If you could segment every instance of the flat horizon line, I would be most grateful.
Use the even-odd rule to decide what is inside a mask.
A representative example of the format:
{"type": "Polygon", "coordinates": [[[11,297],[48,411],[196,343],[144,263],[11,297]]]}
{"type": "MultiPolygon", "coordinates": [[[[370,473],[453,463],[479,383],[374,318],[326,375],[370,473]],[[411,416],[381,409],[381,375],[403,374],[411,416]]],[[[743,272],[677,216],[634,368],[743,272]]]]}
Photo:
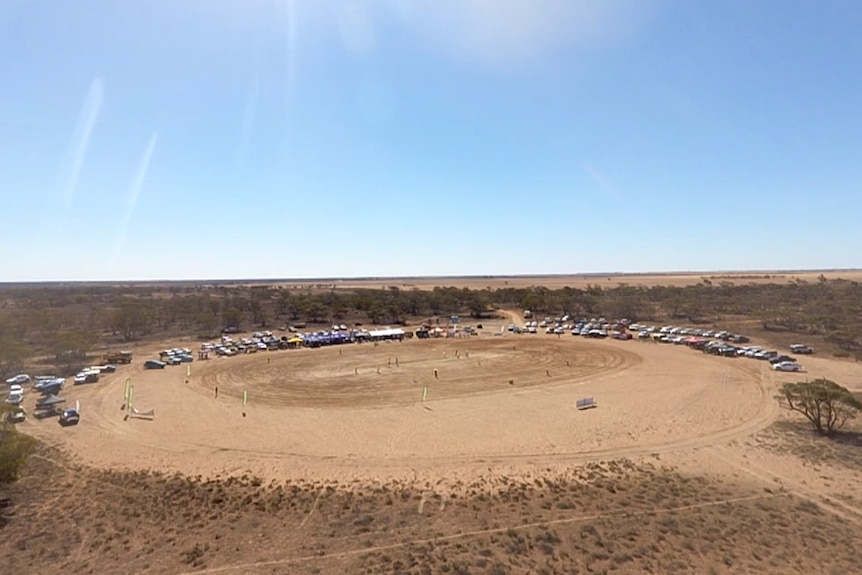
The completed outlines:
{"type": "Polygon", "coordinates": [[[261,284],[284,283],[326,283],[399,281],[412,280],[457,280],[553,278],[582,277],[586,278],[613,277],[711,276],[722,275],[777,275],[851,272],[862,272],[862,268],[823,268],[819,269],[794,269],[718,270],[630,272],[588,272],[524,274],[430,275],[382,276],[352,276],[261,278],[148,279],[128,280],[54,280],[8,281],[0,282],[0,287],[20,287],[36,285],[103,285],[166,284],[261,284]]]}

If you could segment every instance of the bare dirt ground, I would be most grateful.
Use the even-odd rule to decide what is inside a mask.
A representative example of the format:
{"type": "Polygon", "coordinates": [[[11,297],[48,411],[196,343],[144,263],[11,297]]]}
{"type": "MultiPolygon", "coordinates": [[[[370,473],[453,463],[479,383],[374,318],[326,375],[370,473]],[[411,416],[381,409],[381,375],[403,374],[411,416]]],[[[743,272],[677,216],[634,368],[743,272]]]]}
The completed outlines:
{"type": "MultiPolygon", "coordinates": [[[[48,445],[31,463],[26,477],[10,491],[11,511],[0,512],[0,553],[13,559],[0,566],[0,573],[26,572],[34,566],[80,573],[668,573],[849,573],[855,569],[855,543],[862,539],[861,443],[853,433],[840,442],[813,438],[796,417],[780,410],[773,396],[781,382],[798,379],[799,374],[775,374],[762,361],[712,357],[681,347],[634,341],[596,341],[565,335],[494,335],[503,321],[476,337],[266,352],[192,363],[188,378],[185,365],[144,372],[142,362],[158,350],[136,350],[136,361],[96,384],[69,388],[67,399],[81,402],[81,425],[64,430],[53,420],[28,420],[20,427],[48,445]],[[127,377],[133,382],[135,407],[156,412],[153,421],[126,417],[122,391],[127,377]],[[594,397],[599,407],[581,412],[574,405],[582,397],[594,397]]],[[[828,377],[853,389],[862,389],[862,365],[813,356],[803,377],[828,377]]],[[[163,344],[192,347],[191,341],[163,344]]]]}
{"type": "Polygon", "coordinates": [[[38,420],[24,424],[47,441],[60,441],[82,460],[94,465],[177,470],[204,474],[246,472],[269,478],[366,478],[440,475],[444,469],[447,479],[468,479],[490,466],[519,467],[569,463],[603,457],[630,456],[699,445],[743,436],[771,424],[777,410],[769,390],[772,374],[761,363],[729,361],[673,347],[634,342],[601,342],[568,336],[484,336],[467,339],[395,342],[262,353],[193,363],[187,384],[185,365],[145,371],[139,361],[92,385],[72,389],[69,395],[82,403],[83,422],[72,431],[38,420]],[[122,410],[124,381],[129,376],[134,386],[134,402],[139,410],[155,409],[155,420],[126,419],[122,410]],[[578,412],[576,400],[593,396],[600,408],[578,412]],[[243,390],[248,392],[248,406],[242,405],[243,390]]]}

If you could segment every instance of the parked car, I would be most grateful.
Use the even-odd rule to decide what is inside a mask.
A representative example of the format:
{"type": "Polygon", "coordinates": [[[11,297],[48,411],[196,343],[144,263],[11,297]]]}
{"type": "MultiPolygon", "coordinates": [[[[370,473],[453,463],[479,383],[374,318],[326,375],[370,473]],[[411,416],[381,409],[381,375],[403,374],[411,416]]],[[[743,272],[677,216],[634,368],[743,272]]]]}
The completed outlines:
{"type": "Polygon", "coordinates": [[[144,362],[144,369],[164,369],[168,365],[164,362],[157,360],[148,360],[144,362]]]}
{"type": "Polygon", "coordinates": [[[26,418],[26,413],[24,409],[19,406],[10,410],[7,415],[7,422],[12,423],[18,423],[23,422],[26,418]]]}
{"type": "Polygon", "coordinates": [[[772,365],[773,370],[779,371],[792,372],[800,372],[803,370],[802,366],[796,363],[792,362],[783,362],[772,365]]]}
{"type": "Polygon", "coordinates": [[[770,358],[769,361],[772,364],[782,363],[786,362],[795,363],[795,358],[791,356],[783,355],[778,355],[778,356],[770,358]]]}
{"type": "Polygon", "coordinates": [[[791,344],[790,347],[790,351],[794,353],[803,354],[814,354],[814,349],[808,345],[800,344],[791,344]]]}
{"type": "Polygon", "coordinates": [[[62,411],[60,415],[59,421],[60,425],[64,426],[68,426],[77,425],[80,420],[80,415],[76,409],[72,408],[69,408],[62,411]]]}
{"type": "Polygon", "coordinates": [[[19,374],[5,380],[7,385],[11,385],[15,384],[22,385],[30,382],[31,379],[29,375],[25,374],[19,374]]]}
{"type": "Polygon", "coordinates": [[[10,390],[5,400],[6,403],[13,405],[19,405],[23,400],[24,392],[22,386],[15,384],[10,387],[10,390]]]}
{"type": "Polygon", "coordinates": [[[95,383],[99,381],[100,373],[99,369],[89,368],[78,373],[74,378],[74,384],[77,385],[87,383],[95,383]]]}
{"type": "Polygon", "coordinates": [[[57,387],[62,387],[65,382],[65,378],[51,377],[47,377],[43,378],[38,378],[34,384],[33,389],[40,392],[57,387]]]}

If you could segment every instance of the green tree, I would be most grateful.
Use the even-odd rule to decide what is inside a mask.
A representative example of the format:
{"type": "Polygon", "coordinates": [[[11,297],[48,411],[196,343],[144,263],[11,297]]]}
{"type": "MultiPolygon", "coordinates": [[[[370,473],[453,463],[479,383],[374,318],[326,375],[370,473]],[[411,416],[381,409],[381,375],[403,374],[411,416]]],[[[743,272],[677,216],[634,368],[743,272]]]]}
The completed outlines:
{"type": "Polygon", "coordinates": [[[125,341],[130,341],[140,334],[148,329],[150,324],[148,312],[145,306],[141,301],[133,299],[125,299],[120,301],[115,310],[112,323],[114,331],[120,333],[125,341]]]}
{"type": "Polygon", "coordinates": [[[290,301],[291,299],[290,294],[287,290],[281,289],[278,293],[278,297],[276,298],[275,311],[276,309],[275,318],[277,319],[284,315],[288,313],[290,306],[290,301]]]}
{"type": "Polygon", "coordinates": [[[809,421],[816,432],[822,435],[830,435],[844,426],[848,420],[856,416],[862,408],[862,402],[848,390],[834,382],[824,378],[820,378],[815,380],[795,383],[789,382],[783,385],[778,399],[790,410],[803,414],[809,421]]]}
{"type": "Polygon", "coordinates": [[[196,324],[199,336],[208,338],[214,336],[217,331],[217,318],[207,311],[204,311],[197,316],[196,320],[196,324]]]}
{"type": "Polygon", "coordinates": [[[28,456],[34,451],[36,444],[34,439],[17,431],[13,423],[8,422],[8,415],[17,408],[4,403],[0,403],[0,485],[18,479],[20,471],[28,456]]]}
{"type": "Polygon", "coordinates": [[[243,315],[241,311],[235,307],[231,307],[229,306],[224,309],[222,316],[224,327],[234,327],[239,328],[242,321],[243,315]]]}
{"type": "Polygon", "coordinates": [[[0,338],[0,374],[4,379],[13,375],[22,370],[24,361],[27,357],[27,350],[25,346],[12,337],[5,336],[0,338]]]}
{"type": "Polygon", "coordinates": [[[58,369],[61,374],[71,374],[85,362],[87,358],[87,353],[91,350],[95,340],[94,336],[88,332],[76,330],[55,334],[51,342],[51,349],[53,353],[53,364],[58,369]]]}
{"type": "Polygon", "coordinates": [[[252,300],[249,305],[253,323],[261,327],[266,327],[267,321],[267,310],[261,302],[257,300],[252,300]]]}
{"type": "Polygon", "coordinates": [[[309,322],[314,323],[324,323],[327,313],[326,307],[316,298],[315,298],[310,301],[306,311],[306,315],[309,322]]]}

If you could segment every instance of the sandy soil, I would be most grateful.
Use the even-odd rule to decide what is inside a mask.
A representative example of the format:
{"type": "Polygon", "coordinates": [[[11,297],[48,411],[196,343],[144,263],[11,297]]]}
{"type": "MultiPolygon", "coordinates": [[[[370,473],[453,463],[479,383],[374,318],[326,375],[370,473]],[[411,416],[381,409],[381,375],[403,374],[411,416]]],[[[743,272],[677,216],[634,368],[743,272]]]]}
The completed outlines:
{"type": "MultiPolygon", "coordinates": [[[[476,337],[267,352],[194,362],[188,377],[185,365],[145,372],[141,364],[158,349],[136,349],[136,362],[94,384],[68,388],[66,398],[81,403],[83,419],[78,427],[62,428],[53,420],[26,420],[21,427],[69,456],[39,455],[21,486],[15,526],[0,543],[0,552],[14,554],[9,573],[39,564],[63,565],[72,572],[225,573],[533,573],[537,572],[846,573],[855,560],[854,543],[862,538],[862,429],[831,442],[813,437],[797,416],[780,409],[773,396],[782,382],[800,379],[800,374],[775,373],[758,360],[713,357],[683,347],[636,341],[599,341],[564,335],[493,335],[503,321],[476,337]],[[154,420],[127,418],[122,406],[125,379],[133,382],[135,407],[156,412],[154,420]],[[574,405],[582,397],[594,397],[599,407],[579,412],[574,405]],[[43,533],[63,529],[64,537],[48,542],[43,533]]],[[[862,364],[815,356],[805,359],[806,377],[826,377],[862,390],[862,364]]],[[[189,340],[160,345],[194,347],[189,340]]]]}
{"type": "Polygon", "coordinates": [[[83,461],[99,466],[182,470],[201,474],[249,472],[268,478],[326,477],[339,479],[420,476],[468,479],[490,467],[531,468],[601,458],[669,452],[743,437],[770,425],[778,410],[772,398],[773,374],[760,362],[727,360],[676,347],[640,342],[595,341],[571,336],[509,335],[499,337],[487,335],[466,339],[411,341],[260,353],[193,363],[187,384],[185,365],[144,371],[140,360],[95,384],[69,389],[68,399],[81,401],[83,420],[77,428],[63,430],[52,421],[29,421],[24,425],[38,436],[64,445],[83,461]],[[155,409],[153,421],[125,417],[122,407],[124,382],[129,377],[134,385],[134,405],[141,410],[155,409]],[[600,407],[582,412],[575,408],[577,398],[593,397],[600,407]],[[242,406],[242,391],[248,391],[248,406],[242,406]],[[427,401],[420,400],[427,385],[427,401]]]}

